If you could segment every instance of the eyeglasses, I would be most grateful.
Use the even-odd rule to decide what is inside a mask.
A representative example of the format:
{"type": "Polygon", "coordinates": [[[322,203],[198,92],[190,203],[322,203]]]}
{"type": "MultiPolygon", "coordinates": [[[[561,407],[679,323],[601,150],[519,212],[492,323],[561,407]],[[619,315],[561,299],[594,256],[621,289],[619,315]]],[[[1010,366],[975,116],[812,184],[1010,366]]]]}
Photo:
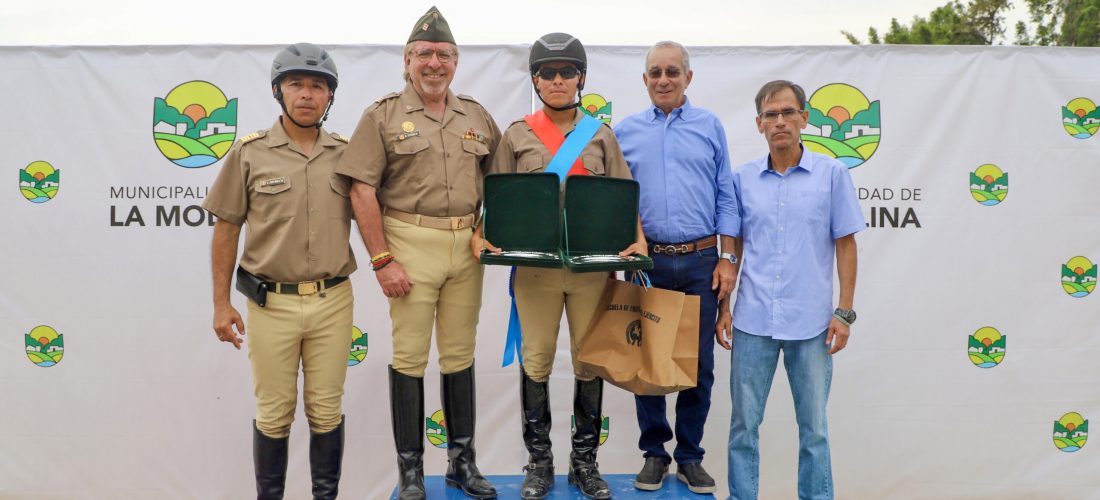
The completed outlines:
{"type": "Polygon", "coordinates": [[[429,49],[422,49],[413,53],[420,62],[427,62],[431,60],[433,55],[438,59],[440,63],[447,63],[451,61],[456,57],[456,53],[448,50],[443,50],[437,51],[429,49]]]}
{"type": "Polygon", "coordinates": [[[792,121],[796,116],[800,115],[801,111],[793,108],[789,108],[779,111],[767,111],[760,113],[760,117],[763,122],[774,123],[781,117],[786,121],[792,121]]]}
{"type": "Polygon", "coordinates": [[[562,79],[570,79],[575,77],[579,74],[579,70],[574,66],[566,66],[558,68],[544,67],[541,68],[536,72],[540,79],[550,81],[554,80],[557,75],[561,75],[562,79]]]}
{"type": "Polygon", "coordinates": [[[684,72],[678,67],[673,66],[662,70],[663,69],[655,67],[650,69],[647,72],[648,77],[652,79],[657,79],[661,77],[662,73],[670,79],[680,77],[684,72]]]}

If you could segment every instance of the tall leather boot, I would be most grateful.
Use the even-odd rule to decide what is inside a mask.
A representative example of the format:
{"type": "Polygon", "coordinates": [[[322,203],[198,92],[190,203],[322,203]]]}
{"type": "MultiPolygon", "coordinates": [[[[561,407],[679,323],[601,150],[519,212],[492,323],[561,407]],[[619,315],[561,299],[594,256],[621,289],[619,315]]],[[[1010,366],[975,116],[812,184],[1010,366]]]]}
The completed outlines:
{"type": "Polygon", "coordinates": [[[520,382],[523,425],[523,439],[529,454],[529,464],[524,467],[525,477],[521,486],[521,498],[525,500],[537,500],[545,498],[553,487],[554,479],[554,468],[550,437],[551,417],[549,405],[548,382],[537,382],[526,375],[524,369],[520,366],[520,382]]]}
{"type": "Polygon", "coordinates": [[[288,459],[288,447],[289,437],[279,438],[268,437],[259,430],[254,419],[253,453],[257,494],[257,500],[283,500],[288,459]]]}
{"type": "Polygon", "coordinates": [[[475,408],[476,404],[475,391],[474,368],[472,365],[466,369],[450,374],[443,374],[441,388],[444,417],[448,440],[447,451],[449,463],[445,477],[446,485],[459,488],[468,496],[480,499],[496,498],[497,493],[494,487],[479,471],[475,462],[474,436],[475,428],[475,408]]]}
{"type": "Polygon", "coordinates": [[[336,500],[340,478],[344,443],[344,425],[345,417],[341,415],[341,422],[337,427],[328,432],[322,433],[311,433],[309,457],[312,481],[312,491],[314,500],[336,500]]]}
{"type": "Polygon", "coordinates": [[[585,497],[593,499],[607,499],[612,497],[608,484],[600,475],[596,458],[602,420],[601,416],[603,380],[598,377],[590,381],[575,380],[574,409],[575,429],[572,439],[572,449],[569,476],[570,483],[576,485],[585,497]]]}
{"type": "Polygon", "coordinates": [[[408,376],[394,370],[391,364],[389,371],[391,416],[394,436],[398,457],[398,500],[424,500],[426,496],[424,486],[423,463],[423,427],[424,423],[423,378],[408,376]]]}

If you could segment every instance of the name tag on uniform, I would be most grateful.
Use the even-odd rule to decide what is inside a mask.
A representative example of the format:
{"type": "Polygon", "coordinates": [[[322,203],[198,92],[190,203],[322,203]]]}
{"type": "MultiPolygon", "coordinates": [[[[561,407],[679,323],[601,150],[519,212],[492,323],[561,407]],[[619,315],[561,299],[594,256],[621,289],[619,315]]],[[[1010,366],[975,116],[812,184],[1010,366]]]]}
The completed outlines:
{"type": "Polygon", "coordinates": [[[396,136],[396,141],[402,141],[412,137],[420,136],[420,131],[418,130],[411,131],[405,132],[396,136]]]}
{"type": "Polygon", "coordinates": [[[278,178],[268,179],[261,182],[261,187],[266,187],[282,185],[287,183],[288,179],[285,177],[280,177],[278,178]]]}

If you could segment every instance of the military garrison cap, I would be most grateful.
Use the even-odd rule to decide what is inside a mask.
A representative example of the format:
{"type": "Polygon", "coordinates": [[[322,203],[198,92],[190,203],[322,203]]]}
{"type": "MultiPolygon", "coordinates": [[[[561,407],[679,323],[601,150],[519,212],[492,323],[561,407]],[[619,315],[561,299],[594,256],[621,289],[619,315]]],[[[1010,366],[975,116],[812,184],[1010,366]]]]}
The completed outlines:
{"type": "Polygon", "coordinates": [[[441,42],[448,42],[457,45],[450,30],[449,25],[436,6],[432,6],[417,22],[412,31],[407,42],[408,43],[416,41],[441,42]]]}

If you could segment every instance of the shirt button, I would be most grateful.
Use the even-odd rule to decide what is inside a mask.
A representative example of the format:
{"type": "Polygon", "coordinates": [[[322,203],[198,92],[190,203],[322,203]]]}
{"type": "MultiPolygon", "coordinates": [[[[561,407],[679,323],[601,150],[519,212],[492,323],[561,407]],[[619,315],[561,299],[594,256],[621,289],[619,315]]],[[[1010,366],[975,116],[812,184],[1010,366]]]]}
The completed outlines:
{"type": "Polygon", "coordinates": [[[780,203],[781,208],[782,207],[785,207],[785,203],[780,203]]]}
{"type": "Polygon", "coordinates": [[[782,232],[784,228],[782,227],[784,226],[781,226],[777,229],[781,232],[782,232]]]}
{"type": "Polygon", "coordinates": [[[309,210],[311,213],[316,211],[315,208],[310,208],[309,210]]]}

